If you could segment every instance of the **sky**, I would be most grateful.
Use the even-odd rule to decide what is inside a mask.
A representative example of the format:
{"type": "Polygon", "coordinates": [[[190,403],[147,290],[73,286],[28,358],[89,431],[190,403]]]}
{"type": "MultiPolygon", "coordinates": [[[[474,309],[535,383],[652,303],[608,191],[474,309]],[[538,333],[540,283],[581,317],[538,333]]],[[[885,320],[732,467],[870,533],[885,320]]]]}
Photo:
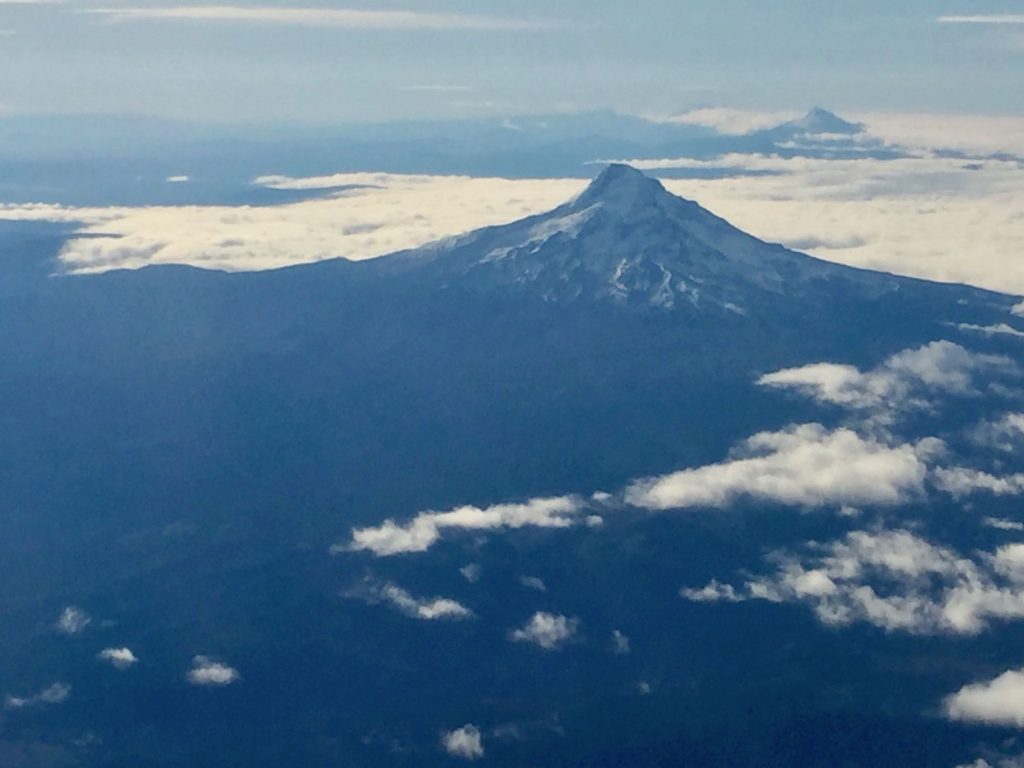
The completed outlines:
{"type": "Polygon", "coordinates": [[[144,0],[0,0],[0,105],[7,112],[144,114],[198,121],[327,123],[336,121],[410,119],[612,108],[629,113],[664,115],[710,104],[755,109],[803,108],[818,103],[835,109],[988,114],[1024,114],[1024,0],[900,0],[839,0],[828,4],[815,0],[637,0],[628,4],[572,0],[366,0],[350,3],[307,1],[234,4],[169,3],[144,0]]]}

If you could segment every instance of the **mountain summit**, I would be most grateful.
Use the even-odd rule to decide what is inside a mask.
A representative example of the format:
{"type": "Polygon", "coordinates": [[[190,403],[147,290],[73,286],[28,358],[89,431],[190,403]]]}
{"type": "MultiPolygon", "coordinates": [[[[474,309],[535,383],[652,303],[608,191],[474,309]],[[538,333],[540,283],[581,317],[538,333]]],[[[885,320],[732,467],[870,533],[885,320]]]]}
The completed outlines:
{"type": "Polygon", "coordinates": [[[396,258],[406,269],[423,270],[442,283],[525,288],[551,302],[590,297],[664,309],[688,307],[746,314],[751,307],[782,298],[812,298],[839,284],[875,294],[891,291],[895,284],[891,276],[842,267],[762,241],[735,228],[696,203],[671,194],[660,182],[625,164],[611,164],[576,198],[552,211],[503,226],[490,227],[403,254],[396,258]]]}

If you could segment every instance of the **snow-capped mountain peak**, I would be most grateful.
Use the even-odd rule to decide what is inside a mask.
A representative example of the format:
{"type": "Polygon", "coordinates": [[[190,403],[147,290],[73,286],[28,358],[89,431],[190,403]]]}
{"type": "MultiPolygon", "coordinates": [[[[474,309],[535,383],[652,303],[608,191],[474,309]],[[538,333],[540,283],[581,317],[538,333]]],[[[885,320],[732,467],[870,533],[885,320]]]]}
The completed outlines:
{"type": "Polygon", "coordinates": [[[742,232],[694,202],[673,195],[658,181],[625,164],[608,165],[578,197],[550,212],[502,226],[487,228],[381,261],[445,284],[525,288],[551,302],[589,297],[669,309],[687,306],[745,314],[753,306],[815,293],[829,280],[853,283],[876,294],[893,288],[892,277],[834,265],[763,241],[742,232]]]}
{"type": "Polygon", "coordinates": [[[597,205],[607,210],[622,214],[651,207],[656,204],[660,196],[671,196],[658,181],[645,175],[638,170],[628,165],[616,163],[608,165],[570,205],[574,210],[584,210],[597,205]]]}

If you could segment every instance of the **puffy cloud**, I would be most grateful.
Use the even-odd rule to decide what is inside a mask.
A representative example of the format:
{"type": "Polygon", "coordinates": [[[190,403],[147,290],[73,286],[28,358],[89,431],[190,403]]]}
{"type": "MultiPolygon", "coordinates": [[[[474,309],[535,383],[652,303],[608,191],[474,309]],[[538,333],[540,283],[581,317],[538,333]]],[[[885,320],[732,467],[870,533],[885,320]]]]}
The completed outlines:
{"type": "Polygon", "coordinates": [[[379,526],[353,530],[350,544],[332,546],[332,553],[367,550],[378,556],[388,556],[403,553],[424,552],[436,543],[447,530],[470,530],[481,531],[508,528],[516,529],[524,527],[565,528],[575,524],[577,514],[583,507],[583,502],[575,497],[563,496],[550,498],[532,499],[524,503],[499,504],[484,508],[467,505],[444,512],[422,512],[403,526],[389,519],[379,526]]]}
{"type": "Polygon", "coordinates": [[[740,589],[713,581],[704,588],[681,590],[684,598],[703,602],[753,600],[807,604],[823,624],[842,626],[863,621],[883,629],[918,634],[951,634],[974,635],[987,628],[992,620],[1024,619],[1024,544],[1012,544],[971,558],[929,542],[908,530],[853,531],[843,538],[824,545],[811,542],[803,553],[777,552],[770,557],[776,571],[768,576],[751,578],[740,589]]]}
{"type": "Polygon", "coordinates": [[[944,700],[944,712],[950,719],[991,725],[1024,727],[1024,670],[1010,670],[989,681],[967,685],[944,700]]]}
{"type": "Polygon", "coordinates": [[[919,348],[900,351],[870,371],[862,371],[853,366],[828,363],[820,363],[768,373],[759,379],[758,384],[766,387],[795,390],[820,402],[860,411],[873,411],[881,420],[889,420],[893,412],[912,407],[922,407],[928,403],[924,398],[930,392],[964,395],[975,393],[973,374],[980,372],[1009,372],[1015,370],[1013,362],[1005,356],[974,353],[950,341],[935,341],[919,348]]]}
{"type": "Polygon", "coordinates": [[[5,707],[12,709],[18,709],[35,706],[41,704],[62,704],[69,698],[71,691],[71,686],[61,682],[57,682],[31,696],[24,697],[8,695],[5,700],[5,707]]]}
{"type": "Polygon", "coordinates": [[[471,563],[459,569],[462,576],[470,583],[475,583],[479,581],[481,575],[482,569],[480,565],[476,563],[471,563]]]}
{"type": "Polygon", "coordinates": [[[192,668],[187,674],[188,681],[193,685],[219,687],[230,685],[241,679],[237,670],[230,666],[204,655],[196,655],[192,661],[192,668]]]}
{"type": "Polygon", "coordinates": [[[849,429],[828,430],[820,424],[802,424],[777,432],[762,432],[748,439],[726,461],[636,482],[626,491],[626,501],[635,506],[653,509],[697,507],[723,507],[743,497],[801,506],[874,504],[895,505],[921,494],[927,470],[924,459],[934,448],[934,440],[922,441],[916,445],[890,445],[861,436],[849,429]]]}
{"type": "Polygon", "coordinates": [[[132,651],[126,647],[117,648],[111,647],[103,650],[98,654],[98,658],[111,664],[117,669],[122,670],[129,668],[138,662],[138,659],[132,651]]]}
{"type": "Polygon", "coordinates": [[[372,603],[386,603],[408,617],[426,621],[441,620],[458,620],[472,618],[474,615],[472,611],[457,601],[447,598],[438,597],[427,599],[419,599],[414,597],[407,591],[396,585],[388,583],[380,584],[368,582],[348,592],[347,596],[362,599],[372,603]]]}
{"type": "Polygon", "coordinates": [[[74,606],[69,606],[64,608],[57,621],[56,626],[57,631],[63,634],[70,635],[80,634],[91,622],[91,617],[83,610],[74,606]]]}
{"type": "Polygon", "coordinates": [[[453,756],[469,760],[481,759],[484,755],[482,735],[478,727],[472,724],[467,724],[459,728],[442,734],[441,743],[446,752],[453,756]]]}
{"type": "Polygon", "coordinates": [[[526,623],[523,627],[513,630],[510,636],[514,642],[524,642],[534,644],[546,650],[554,650],[563,646],[572,640],[577,633],[579,626],[579,621],[576,617],[571,618],[546,612],[536,612],[526,623]]]}

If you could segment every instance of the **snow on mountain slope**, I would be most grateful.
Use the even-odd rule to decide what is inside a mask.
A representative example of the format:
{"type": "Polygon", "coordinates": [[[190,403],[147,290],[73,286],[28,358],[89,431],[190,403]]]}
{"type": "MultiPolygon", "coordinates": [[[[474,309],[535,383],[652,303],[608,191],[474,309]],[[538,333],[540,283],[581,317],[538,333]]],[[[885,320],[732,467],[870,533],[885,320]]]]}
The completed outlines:
{"type": "Polygon", "coordinates": [[[692,202],[670,194],[659,182],[626,165],[615,164],[608,166],[579,197],[550,212],[502,226],[487,228],[381,260],[383,269],[416,270],[445,284],[512,285],[528,288],[550,301],[592,297],[670,309],[689,305],[704,310],[714,307],[743,315],[749,303],[810,297],[828,286],[855,285],[860,294],[878,295],[897,290],[900,281],[892,276],[843,267],[758,240],[692,202]]]}

